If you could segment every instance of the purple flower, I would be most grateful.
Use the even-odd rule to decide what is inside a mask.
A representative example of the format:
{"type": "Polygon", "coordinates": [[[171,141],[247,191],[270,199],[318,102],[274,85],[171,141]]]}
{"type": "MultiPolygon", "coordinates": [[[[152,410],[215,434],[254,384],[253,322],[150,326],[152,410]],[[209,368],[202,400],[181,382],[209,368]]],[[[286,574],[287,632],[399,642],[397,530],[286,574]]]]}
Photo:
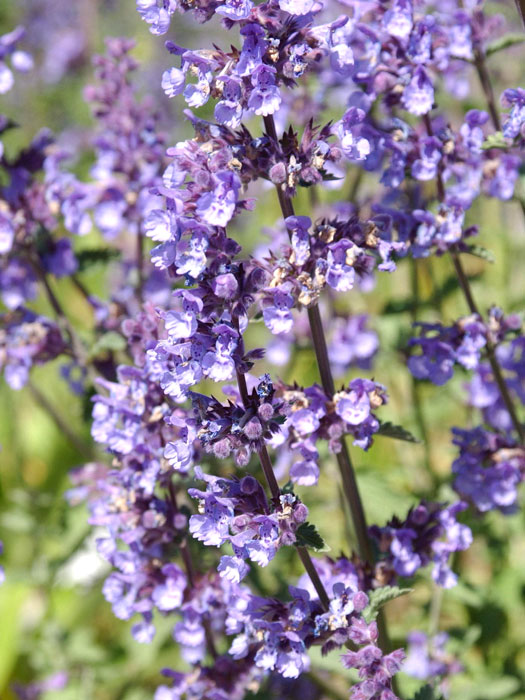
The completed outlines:
{"type": "MultiPolygon", "coordinates": [[[[402,671],[415,678],[427,681],[437,679],[442,681],[448,677],[461,671],[462,667],[453,655],[445,650],[449,637],[447,633],[441,632],[431,637],[421,631],[415,630],[407,636],[408,646],[407,655],[402,667],[402,671]]],[[[440,686],[443,692],[443,681],[440,686]]]]}
{"type": "Polygon", "coordinates": [[[433,179],[436,175],[439,161],[441,160],[441,144],[434,136],[421,140],[419,148],[420,152],[420,157],[412,164],[412,175],[416,180],[425,181],[433,179]]]}
{"type": "Polygon", "coordinates": [[[419,379],[428,379],[439,386],[445,383],[453,376],[453,368],[455,363],[460,364],[467,369],[476,369],[480,363],[481,351],[485,346],[487,341],[487,330],[482,322],[475,316],[460,319],[453,327],[445,327],[438,324],[417,324],[421,329],[421,336],[410,341],[410,346],[419,346],[423,351],[422,355],[409,357],[408,366],[413,375],[419,379]]]}
{"type": "Polygon", "coordinates": [[[234,583],[238,583],[249,573],[249,567],[242,558],[229,556],[222,556],[217,570],[218,570],[221,576],[234,583]]]}
{"type": "Polygon", "coordinates": [[[204,222],[216,226],[226,226],[233,216],[237,204],[240,187],[240,182],[238,176],[234,173],[230,171],[222,171],[217,173],[213,177],[214,187],[207,192],[201,195],[197,203],[197,212],[204,222]]]}
{"type": "Polygon", "coordinates": [[[450,570],[449,559],[454,552],[467,549],[472,542],[472,534],[470,529],[457,521],[457,515],[467,507],[465,503],[460,501],[448,507],[435,503],[422,502],[409,511],[404,522],[395,516],[383,529],[376,526],[370,527],[370,534],[378,543],[380,550],[385,553],[385,558],[380,562],[384,572],[390,567],[398,576],[413,576],[418,569],[433,563],[432,576],[437,584],[445,588],[455,586],[457,576],[450,570]]]}
{"type": "Polygon", "coordinates": [[[238,21],[244,20],[248,18],[253,7],[253,2],[250,0],[226,0],[225,4],[221,5],[216,8],[216,12],[223,15],[231,20],[238,21]]]}
{"type": "Polygon", "coordinates": [[[293,297],[286,292],[281,291],[278,289],[273,292],[271,300],[268,300],[267,305],[263,310],[263,318],[266,326],[273,334],[288,333],[292,329],[293,323],[293,317],[291,311],[293,304],[293,297]]]}
{"type": "Polygon", "coordinates": [[[408,39],[413,26],[412,11],[412,3],[408,0],[396,0],[393,4],[391,9],[386,12],[383,18],[383,23],[386,29],[391,35],[401,39],[408,39]]]}
{"type": "Polygon", "coordinates": [[[501,98],[501,102],[504,107],[511,109],[510,113],[505,121],[503,125],[503,134],[506,138],[513,139],[522,133],[525,122],[525,89],[519,87],[514,89],[508,89],[504,91],[501,98]]]}
{"type": "Polygon", "coordinates": [[[370,155],[372,148],[370,141],[363,136],[363,126],[366,116],[364,111],[356,107],[350,107],[343,117],[338,127],[338,133],[342,149],[344,153],[351,161],[356,162],[363,161],[370,155]]]}
{"type": "Polygon", "coordinates": [[[272,114],[278,110],[281,103],[281,97],[279,89],[275,83],[275,78],[276,70],[272,66],[262,65],[258,65],[252,73],[251,82],[253,87],[248,100],[248,108],[260,116],[267,116],[272,114]]]}
{"type": "Polygon", "coordinates": [[[414,114],[420,116],[428,113],[432,108],[434,101],[434,90],[432,82],[424,68],[419,65],[415,70],[413,75],[409,83],[405,88],[402,97],[402,103],[406,110],[414,114]]]}
{"type": "Polygon", "coordinates": [[[192,515],[189,522],[189,530],[192,535],[207,546],[219,546],[225,542],[229,536],[229,529],[230,521],[233,516],[233,507],[222,504],[211,494],[205,496],[202,503],[203,515],[192,515]]]}
{"type": "Polygon", "coordinates": [[[164,242],[169,241],[173,234],[173,223],[169,212],[157,209],[150,212],[143,222],[143,228],[146,235],[155,241],[164,242]]]}
{"type": "Polygon", "coordinates": [[[374,331],[367,328],[368,318],[366,314],[351,316],[347,319],[338,316],[332,321],[333,332],[328,345],[328,350],[330,361],[334,369],[334,374],[343,375],[352,365],[364,369],[370,369],[373,358],[379,347],[379,340],[377,335],[374,331]]]}
{"type": "Polygon", "coordinates": [[[137,9],[142,19],[150,25],[150,32],[156,35],[160,35],[164,34],[169,30],[170,18],[177,8],[177,4],[176,0],[161,0],[161,3],[157,0],[136,0],[137,9]]]}
{"type": "Polygon", "coordinates": [[[180,94],[184,91],[186,80],[186,76],[183,70],[173,67],[169,70],[163,72],[161,86],[165,93],[170,99],[180,94]]]}
{"type": "Polygon", "coordinates": [[[525,479],[525,455],[522,449],[515,445],[513,441],[479,427],[469,430],[453,429],[454,443],[459,447],[460,453],[457,459],[453,462],[452,469],[456,476],[453,486],[462,498],[471,502],[481,512],[497,509],[504,513],[512,513],[516,511],[517,497],[517,487],[525,479]]]}
{"type": "Polygon", "coordinates": [[[71,275],[78,269],[78,263],[73,251],[70,240],[66,238],[62,238],[55,242],[51,250],[47,251],[42,257],[46,270],[57,277],[61,277],[71,275]]]}
{"type": "Polygon", "coordinates": [[[162,573],[165,577],[164,582],[156,585],[152,593],[152,600],[159,610],[166,611],[172,610],[180,607],[183,599],[184,590],[186,586],[186,578],[180,568],[174,564],[167,564],[161,569],[162,573]]]}
{"type": "Polygon", "coordinates": [[[279,7],[284,11],[294,15],[305,15],[312,11],[315,4],[315,0],[279,0],[279,7]]]}
{"type": "Polygon", "coordinates": [[[15,235],[15,231],[13,227],[12,223],[8,217],[4,214],[0,212],[0,255],[5,255],[11,250],[13,243],[15,235]]]}
{"type": "Polygon", "coordinates": [[[327,266],[326,275],[326,280],[330,287],[339,292],[345,292],[353,289],[355,278],[355,271],[353,265],[356,253],[356,247],[351,243],[344,241],[330,245],[326,259],[327,266]]]}
{"type": "Polygon", "coordinates": [[[255,23],[251,23],[244,26],[240,32],[244,39],[243,45],[235,71],[238,76],[252,76],[257,68],[262,65],[262,56],[266,49],[267,41],[263,38],[265,33],[262,27],[255,23]]]}
{"type": "Polygon", "coordinates": [[[231,77],[224,77],[219,84],[222,84],[222,99],[216,103],[214,115],[217,122],[230,128],[235,129],[239,127],[243,113],[243,109],[240,102],[241,98],[241,85],[238,79],[231,77]]]}

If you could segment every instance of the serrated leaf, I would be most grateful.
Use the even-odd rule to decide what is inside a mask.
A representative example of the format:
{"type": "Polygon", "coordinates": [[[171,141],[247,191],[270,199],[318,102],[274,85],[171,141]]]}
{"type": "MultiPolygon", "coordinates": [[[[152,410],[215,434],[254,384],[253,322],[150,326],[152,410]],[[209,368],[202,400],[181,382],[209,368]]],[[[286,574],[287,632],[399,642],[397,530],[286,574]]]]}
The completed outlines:
{"type": "Polygon", "coordinates": [[[490,43],[485,50],[485,54],[487,57],[493,54],[505,49],[524,42],[525,40],[525,36],[523,33],[509,34],[498,39],[490,43]]]}
{"type": "Polygon", "coordinates": [[[414,589],[410,588],[401,588],[397,586],[383,586],[368,593],[369,603],[363,612],[363,616],[367,622],[370,622],[376,618],[381,607],[392,600],[393,600],[409,593],[414,589]]]}
{"type": "Polygon", "coordinates": [[[495,257],[493,253],[489,250],[479,245],[472,244],[467,246],[467,252],[472,255],[478,257],[491,263],[495,263],[495,257]]]}
{"type": "Polygon", "coordinates": [[[412,700],[443,700],[443,696],[432,686],[430,684],[426,684],[419,689],[414,696],[412,700]]]}
{"type": "Polygon", "coordinates": [[[107,264],[119,256],[120,254],[118,250],[107,248],[102,248],[100,249],[87,249],[79,251],[75,253],[78,263],[78,267],[79,273],[98,265],[103,265],[107,264]]]}
{"type": "Polygon", "coordinates": [[[301,524],[295,532],[296,538],[296,546],[306,547],[318,552],[323,552],[330,551],[330,547],[326,544],[316,528],[316,526],[311,523],[306,522],[301,524]]]}
{"type": "Polygon", "coordinates": [[[127,345],[126,339],[120,334],[115,331],[109,331],[101,336],[95,343],[91,349],[90,354],[91,357],[95,357],[105,351],[121,351],[126,349],[127,345]]]}
{"type": "Polygon", "coordinates": [[[413,443],[418,443],[420,442],[412,433],[401,426],[388,422],[382,422],[376,434],[395,439],[413,443]]]}
{"type": "Polygon", "coordinates": [[[509,143],[505,139],[502,132],[499,131],[489,135],[485,140],[482,145],[482,150],[487,150],[493,148],[506,149],[509,147],[509,143]]]}

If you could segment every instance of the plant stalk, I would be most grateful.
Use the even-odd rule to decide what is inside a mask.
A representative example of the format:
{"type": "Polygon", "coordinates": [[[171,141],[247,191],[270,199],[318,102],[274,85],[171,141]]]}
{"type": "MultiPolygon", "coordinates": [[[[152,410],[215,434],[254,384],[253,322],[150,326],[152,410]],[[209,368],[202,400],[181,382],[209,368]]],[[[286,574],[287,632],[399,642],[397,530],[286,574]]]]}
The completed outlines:
{"type": "MultiPolygon", "coordinates": [[[[495,347],[489,335],[487,335],[486,344],[486,354],[502,399],[508,412],[521,444],[525,444],[525,430],[519,419],[511,396],[503,376],[502,370],[495,353],[495,347]]],[[[483,316],[480,312],[473,295],[471,286],[462,264],[457,246],[453,245],[449,250],[457,277],[468,307],[471,313],[476,315],[483,321],[483,316]]],[[[441,171],[438,167],[437,180],[437,190],[439,203],[443,203],[445,199],[445,190],[441,171]]],[[[429,136],[434,135],[429,116],[425,114],[424,121],[429,136]]]]}
{"type": "MultiPolygon", "coordinates": [[[[329,597],[319,576],[308,551],[305,547],[296,547],[302,563],[319,597],[322,607],[327,611],[329,606],[329,597]]],[[[265,444],[263,441],[258,451],[258,455],[266,480],[274,501],[278,505],[280,500],[281,492],[273,470],[272,464],[265,444]]],[[[246,383],[245,375],[237,371],[237,380],[241,397],[245,408],[249,408],[249,396],[246,383]]]]}
{"type": "MultiPolygon", "coordinates": [[[[348,448],[343,439],[341,450],[336,456],[343,484],[343,489],[349,505],[356,536],[359,556],[372,567],[374,561],[364,510],[348,448]]],[[[308,315],[313,344],[323,388],[331,398],[335,392],[335,386],[329,361],[325,335],[318,306],[308,308],[308,315]]],[[[292,200],[280,187],[276,187],[283,218],[295,215],[292,200]]],[[[269,137],[278,142],[273,116],[266,116],[264,120],[266,131],[269,137]]]]}

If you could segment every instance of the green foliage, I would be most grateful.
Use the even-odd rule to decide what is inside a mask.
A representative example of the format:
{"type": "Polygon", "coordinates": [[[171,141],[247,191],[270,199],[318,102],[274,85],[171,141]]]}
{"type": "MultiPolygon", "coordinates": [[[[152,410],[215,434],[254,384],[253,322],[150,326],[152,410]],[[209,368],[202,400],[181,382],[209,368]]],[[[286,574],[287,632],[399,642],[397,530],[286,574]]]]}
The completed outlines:
{"type": "Polygon", "coordinates": [[[488,262],[493,263],[495,262],[495,257],[492,251],[489,250],[482,246],[473,244],[467,246],[467,250],[469,254],[482,259],[488,262]]]}
{"type": "Polygon", "coordinates": [[[401,426],[394,424],[391,422],[381,422],[377,435],[379,435],[403,441],[414,443],[420,442],[411,432],[401,426]]]}
{"type": "Polygon", "coordinates": [[[489,134],[481,146],[484,150],[493,149],[501,149],[506,150],[509,146],[509,142],[506,140],[501,131],[499,131],[492,134],[489,134]]]}
{"type": "Polygon", "coordinates": [[[509,33],[489,43],[485,50],[486,57],[488,57],[501,51],[525,42],[525,35],[522,33],[509,33]]]}
{"type": "MultiPolygon", "coordinates": [[[[428,299],[420,298],[414,299],[412,296],[407,298],[390,300],[386,303],[381,312],[383,314],[388,315],[404,313],[412,313],[426,309],[434,309],[447,300],[461,288],[456,275],[448,275],[441,284],[437,285],[428,299]]],[[[467,276],[471,282],[478,278],[479,274],[474,275],[467,276]]]]}
{"type": "Polygon", "coordinates": [[[369,603],[363,612],[363,615],[368,623],[376,619],[381,608],[387,603],[400,597],[412,592],[413,588],[401,588],[397,586],[384,586],[371,591],[368,595],[369,599],[369,603]]]}
{"type": "Polygon", "coordinates": [[[126,339],[119,333],[115,331],[108,331],[101,336],[93,345],[90,351],[90,357],[98,357],[101,353],[109,351],[122,351],[126,349],[127,345],[126,339]]]}
{"type": "Polygon", "coordinates": [[[413,697],[412,700],[444,700],[442,694],[437,691],[432,685],[426,684],[419,689],[413,697]]]}
{"type": "Polygon", "coordinates": [[[296,546],[306,547],[317,552],[325,552],[330,550],[330,548],[325,542],[319,533],[315,525],[311,523],[305,522],[298,527],[296,531],[296,546]]]}
{"type": "Polygon", "coordinates": [[[89,248],[75,252],[78,262],[78,268],[79,272],[83,272],[99,266],[104,266],[113,260],[119,257],[119,251],[113,248],[89,248]]]}

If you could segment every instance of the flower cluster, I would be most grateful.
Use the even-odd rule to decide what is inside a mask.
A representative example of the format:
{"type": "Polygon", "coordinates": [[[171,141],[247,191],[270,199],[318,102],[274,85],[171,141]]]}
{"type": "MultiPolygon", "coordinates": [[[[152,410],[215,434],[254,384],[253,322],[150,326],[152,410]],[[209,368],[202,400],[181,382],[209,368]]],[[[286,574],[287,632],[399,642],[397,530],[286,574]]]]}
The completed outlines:
{"type": "Polygon", "coordinates": [[[468,430],[453,428],[454,443],[459,449],[459,455],[452,465],[452,471],[456,476],[453,486],[462,499],[469,500],[479,512],[497,509],[504,513],[513,513],[517,507],[517,487],[525,478],[525,449],[506,436],[485,430],[482,426],[468,430]]]}
{"type": "Polygon", "coordinates": [[[199,501],[199,514],[192,515],[189,522],[189,532],[198,540],[209,546],[220,546],[229,540],[235,556],[222,556],[218,568],[222,577],[237,583],[245,577],[249,570],[246,559],[266,567],[274,557],[280,547],[294,544],[296,540],[295,530],[307,519],[308,510],[294,494],[281,494],[279,503],[270,505],[260,484],[254,477],[248,475],[237,481],[223,479],[219,477],[206,476],[197,470],[197,476],[208,482],[206,492],[193,488],[189,490],[189,495],[199,501]]]}
{"type": "Polygon", "coordinates": [[[450,679],[453,675],[461,672],[462,666],[454,656],[445,649],[450,636],[445,632],[441,632],[431,637],[420,630],[414,630],[407,638],[408,645],[406,659],[402,667],[402,671],[415,678],[427,681],[438,681],[440,690],[447,698],[447,691],[450,679]]]}
{"type": "Polygon", "coordinates": [[[307,307],[316,304],[323,289],[327,287],[337,292],[349,292],[358,281],[362,283],[371,276],[376,265],[379,270],[392,271],[396,268],[391,256],[396,252],[401,252],[401,247],[388,240],[388,232],[383,236],[385,220],[362,222],[355,216],[348,219],[321,222],[310,232],[313,222],[306,216],[292,216],[285,220],[290,239],[290,246],[284,248],[279,256],[274,255],[263,262],[271,279],[263,298],[263,317],[266,325],[273,334],[287,333],[292,329],[293,319],[291,311],[294,306],[307,307]]]}
{"type": "MultiPolygon", "coordinates": [[[[25,386],[33,366],[63,356],[62,372],[74,392],[93,401],[91,435],[108,457],[73,471],[69,502],[87,501],[99,553],[112,567],[102,589],[118,619],[133,619],[132,634],[139,643],[151,643],[159,616],[168,617],[188,671],[163,670],[168,680],[156,690],[155,700],[240,700],[264,687],[280,697],[297,697],[311,665],[310,648],[319,646],[323,654],[345,648],[341,661],[359,677],[351,689],[352,700],[397,700],[394,676],[403,667],[404,651],[389,649],[373,601],[396,594],[393,585],[431,565],[433,581],[447,589],[457,583],[450,557],[472,545],[472,531],[457,518],[471,505],[476,512],[517,510],[519,484],[525,479],[524,429],[517,404],[525,404],[525,342],[519,318],[494,307],[485,315],[478,310],[462,261],[464,254],[481,254],[469,239],[478,233],[473,205],[480,196],[511,200],[523,160],[525,93],[522,88],[506,89],[501,100],[509,115],[499,116],[485,65],[487,44],[499,34],[502,23],[478,3],[344,0],[349,12],[338,17],[333,3],[310,0],[136,0],[137,11],[154,35],[166,35],[176,11],[198,22],[217,21],[229,33],[227,50],[204,34],[188,32],[191,41],[206,36],[207,46],[192,49],[167,40],[171,66],[158,78],[167,97],[184,102],[190,137],[160,133],[161,116],[150,100],[139,100],[132,79],[137,70],[130,39],[107,39],[106,55],[95,57],[95,83],[83,91],[97,125],[89,139],[90,174],[82,178],[67,149],[43,130],[27,148],[8,158],[0,151],[0,294],[8,311],[0,320],[0,365],[11,389],[25,386]],[[462,500],[450,504],[424,499],[402,519],[385,514],[386,525],[368,527],[348,443],[369,451],[376,435],[414,441],[404,427],[380,423],[377,412],[388,400],[387,388],[375,378],[347,374],[356,367],[367,372],[380,351],[379,336],[352,300],[382,284],[395,285],[399,267],[413,265],[414,296],[409,305],[418,335],[409,341],[408,368],[414,377],[445,386],[458,365],[473,374],[467,386],[469,404],[480,409],[485,426],[452,430],[459,455],[452,465],[453,487],[462,500]],[[326,549],[312,518],[311,492],[300,488],[317,484],[327,458],[337,462],[355,536],[354,550],[334,560],[309,554],[326,549]],[[471,315],[449,324],[419,320],[418,264],[431,265],[433,255],[451,258],[471,315]],[[66,277],[89,308],[92,327],[78,333],[55,288],[56,279],[66,277]],[[468,95],[475,68],[487,98],[487,110],[461,108],[448,115],[438,109],[443,89],[459,102],[468,95]],[[81,275],[92,261],[106,265],[107,298],[97,298],[81,275]],[[281,210],[266,243],[256,236],[271,190],[281,210]],[[258,568],[282,563],[279,596],[258,568]],[[25,308],[34,300],[48,307],[55,320],[25,308]],[[309,364],[295,364],[296,349],[307,349],[309,364]],[[103,249],[85,248],[78,239],[89,236],[103,249]],[[306,573],[295,576],[295,555],[306,573]],[[209,121],[189,110],[204,108],[209,121]]],[[[413,633],[405,666],[424,678],[451,675],[458,667],[443,654],[444,636],[430,641],[413,633]]],[[[32,59],[15,48],[23,31],[0,37],[0,94],[13,83],[11,67],[28,70],[32,59]]],[[[0,134],[13,125],[1,117],[0,134]]]]}
{"type": "Polygon", "coordinates": [[[345,435],[353,435],[354,444],[367,451],[372,444],[374,434],[379,430],[380,424],[374,411],[387,402],[386,388],[374,381],[359,378],[351,381],[348,386],[329,397],[318,384],[304,389],[297,386],[289,386],[282,384],[277,387],[277,394],[285,401],[287,417],[278,433],[273,436],[270,444],[279,451],[283,460],[286,455],[284,448],[288,449],[288,456],[291,462],[290,477],[293,482],[303,486],[316,485],[319,475],[319,453],[316,445],[320,441],[326,441],[329,449],[332,453],[340,453],[345,435]]]}
{"type": "Polygon", "coordinates": [[[437,385],[445,384],[453,376],[454,365],[458,364],[468,370],[475,370],[480,367],[483,350],[487,344],[487,338],[492,345],[500,344],[509,333],[517,331],[521,328],[521,320],[515,315],[505,317],[499,309],[493,307],[485,324],[477,314],[459,319],[452,327],[446,327],[441,324],[420,323],[416,324],[420,329],[420,335],[410,341],[410,347],[420,347],[422,354],[409,357],[408,366],[413,375],[419,379],[427,379],[437,385]]]}
{"type": "Polygon", "coordinates": [[[21,389],[26,383],[33,365],[46,363],[62,354],[67,346],[57,324],[28,310],[20,308],[16,311],[6,314],[1,318],[2,328],[0,328],[0,367],[3,371],[6,381],[11,388],[17,390],[21,389]]]}
{"type": "Polygon", "coordinates": [[[471,528],[457,521],[457,515],[466,508],[467,504],[460,501],[446,508],[443,504],[422,502],[410,510],[404,521],[395,517],[383,527],[374,526],[369,530],[382,555],[378,564],[380,576],[390,579],[392,575],[411,577],[419,569],[433,563],[432,577],[438,585],[447,588],[454,586],[458,577],[449,568],[449,557],[455,552],[468,549],[472,542],[471,528]]]}
{"type": "MultiPolygon", "coordinates": [[[[468,403],[481,411],[484,421],[494,429],[505,432],[515,432],[516,427],[509,413],[509,407],[502,394],[490,363],[486,361],[479,364],[467,385],[468,403]]],[[[525,337],[521,335],[496,348],[496,359],[505,377],[505,385],[510,395],[516,399],[520,405],[525,405],[525,384],[524,380],[525,364],[525,337]]]]}
{"type": "Polygon", "coordinates": [[[351,688],[351,700],[367,700],[371,698],[381,698],[381,700],[396,700],[397,696],[392,689],[392,680],[396,673],[401,669],[404,658],[404,652],[399,650],[386,654],[377,646],[378,632],[377,625],[374,621],[368,625],[362,622],[359,626],[356,625],[350,636],[351,640],[363,647],[356,652],[350,651],[342,656],[343,664],[348,668],[353,668],[358,670],[360,681],[351,688]]]}

